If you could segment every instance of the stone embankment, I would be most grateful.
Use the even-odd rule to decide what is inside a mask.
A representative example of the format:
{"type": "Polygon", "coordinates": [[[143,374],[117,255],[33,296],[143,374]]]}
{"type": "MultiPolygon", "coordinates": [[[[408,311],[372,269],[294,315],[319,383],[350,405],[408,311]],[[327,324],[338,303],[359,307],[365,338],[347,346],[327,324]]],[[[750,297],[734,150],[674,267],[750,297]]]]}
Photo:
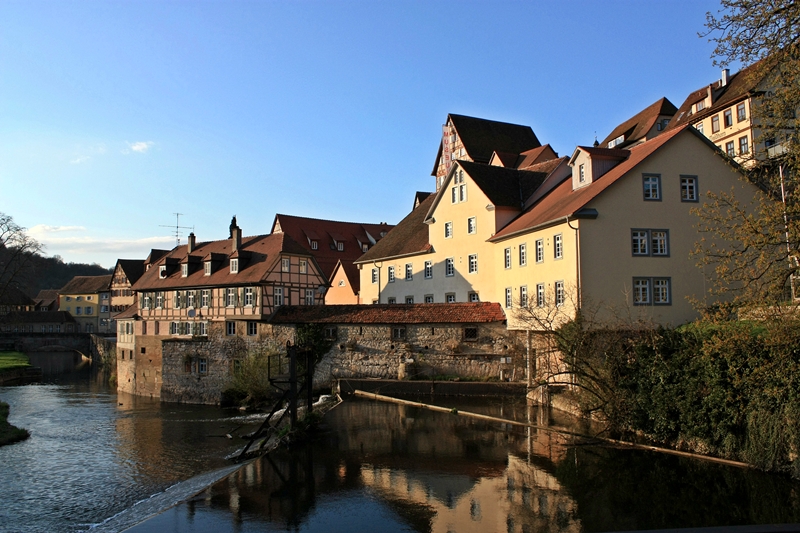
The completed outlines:
{"type": "Polygon", "coordinates": [[[16,385],[41,382],[43,373],[41,368],[37,367],[25,367],[21,368],[18,368],[0,371],[0,386],[7,385],[16,385]]]}

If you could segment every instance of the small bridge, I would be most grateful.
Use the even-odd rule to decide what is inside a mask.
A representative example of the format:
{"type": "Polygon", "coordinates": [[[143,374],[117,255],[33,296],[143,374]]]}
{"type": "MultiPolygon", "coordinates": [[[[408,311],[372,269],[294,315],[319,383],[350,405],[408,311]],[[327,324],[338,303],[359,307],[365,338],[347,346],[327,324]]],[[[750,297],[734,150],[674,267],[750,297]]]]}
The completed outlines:
{"type": "Polygon", "coordinates": [[[83,354],[89,354],[91,350],[90,333],[45,333],[25,332],[27,333],[0,333],[0,350],[11,350],[26,353],[52,351],[77,351],[83,354]]]}

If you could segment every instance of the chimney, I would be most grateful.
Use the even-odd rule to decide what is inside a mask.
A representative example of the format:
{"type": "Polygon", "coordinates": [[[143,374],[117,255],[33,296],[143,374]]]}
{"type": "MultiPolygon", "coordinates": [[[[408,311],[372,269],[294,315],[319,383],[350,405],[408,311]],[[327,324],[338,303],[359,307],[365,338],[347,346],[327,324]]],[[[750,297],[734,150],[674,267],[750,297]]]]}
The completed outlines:
{"type": "Polygon", "coordinates": [[[241,230],[238,225],[231,228],[232,251],[236,251],[240,249],[241,243],[241,230]]]}
{"type": "Polygon", "coordinates": [[[196,244],[196,240],[195,233],[191,232],[188,237],[187,254],[189,254],[193,252],[195,248],[196,244]]]}
{"type": "Polygon", "coordinates": [[[727,86],[729,81],[730,75],[730,70],[728,69],[722,69],[720,86],[723,87],[727,86]]]}

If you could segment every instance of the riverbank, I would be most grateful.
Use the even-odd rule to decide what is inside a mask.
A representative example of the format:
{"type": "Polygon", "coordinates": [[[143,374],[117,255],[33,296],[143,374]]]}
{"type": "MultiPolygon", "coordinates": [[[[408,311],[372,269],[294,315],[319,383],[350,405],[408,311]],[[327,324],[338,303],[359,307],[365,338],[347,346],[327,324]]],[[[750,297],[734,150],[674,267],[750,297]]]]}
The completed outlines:
{"type": "Polygon", "coordinates": [[[18,428],[8,423],[7,420],[10,410],[8,403],[0,402],[0,446],[11,444],[27,439],[30,435],[27,430],[18,428]]]}
{"type": "Polygon", "coordinates": [[[0,386],[5,385],[14,385],[40,382],[42,378],[42,369],[31,365],[28,356],[23,353],[14,351],[0,351],[0,386]]]}

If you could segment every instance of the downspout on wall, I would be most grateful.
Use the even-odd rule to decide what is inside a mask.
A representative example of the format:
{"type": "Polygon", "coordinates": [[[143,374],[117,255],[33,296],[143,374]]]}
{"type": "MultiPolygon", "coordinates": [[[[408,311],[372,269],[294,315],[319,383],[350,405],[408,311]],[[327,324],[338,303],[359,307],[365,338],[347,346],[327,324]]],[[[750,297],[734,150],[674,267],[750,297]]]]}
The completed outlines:
{"type": "Polygon", "coordinates": [[[570,222],[569,215],[565,219],[568,226],[575,232],[576,254],[576,267],[577,299],[577,311],[580,311],[582,307],[582,293],[581,274],[580,251],[580,240],[579,227],[573,227],[570,222]]]}

